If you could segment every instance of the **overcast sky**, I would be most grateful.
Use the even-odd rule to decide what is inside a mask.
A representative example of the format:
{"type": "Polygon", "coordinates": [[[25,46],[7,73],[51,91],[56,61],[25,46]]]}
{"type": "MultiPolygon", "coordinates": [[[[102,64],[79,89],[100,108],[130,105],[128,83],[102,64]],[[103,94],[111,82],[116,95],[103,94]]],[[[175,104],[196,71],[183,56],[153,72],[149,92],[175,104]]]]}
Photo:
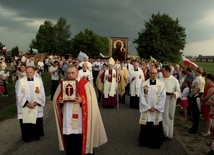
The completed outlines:
{"type": "Polygon", "coordinates": [[[35,37],[39,27],[46,20],[50,20],[55,24],[60,17],[65,17],[71,26],[72,38],[78,33],[88,28],[100,35],[108,37],[129,37],[129,53],[136,53],[135,46],[132,41],[139,36],[137,34],[144,26],[144,21],[148,21],[152,14],[160,12],[161,14],[165,13],[174,19],[178,18],[181,24],[186,30],[187,37],[186,39],[187,43],[183,53],[186,55],[214,55],[214,0],[208,0],[204,1],[200,0],[0,0],[0,42],[6,45],[7,49],[10,50],[17,45],[21,51],[27,51],[29,48],[30,41],[35,37]]]}

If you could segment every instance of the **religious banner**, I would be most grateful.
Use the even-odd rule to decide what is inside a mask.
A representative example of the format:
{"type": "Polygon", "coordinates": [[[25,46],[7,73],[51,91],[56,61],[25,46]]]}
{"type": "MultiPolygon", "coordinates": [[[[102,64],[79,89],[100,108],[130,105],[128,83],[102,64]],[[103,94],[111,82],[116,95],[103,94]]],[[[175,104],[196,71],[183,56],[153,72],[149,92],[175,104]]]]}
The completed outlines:
{"type": "Polygon", "coordinates": [[[74,101],[77,96],[77,81],[75,80],[71,80],[63,79],[65,80],[61,80],[61,86],[62,94],[62,98],[64,102],[70,102],[74,101]]]}
{"type": "Polygon", "coordinates": [[[113,58],[116,62],[117,60],[120,61],[126,61],[128,53],[128,38],[126,37],[110,37],[109,42],[109,56],[113,58]]]}

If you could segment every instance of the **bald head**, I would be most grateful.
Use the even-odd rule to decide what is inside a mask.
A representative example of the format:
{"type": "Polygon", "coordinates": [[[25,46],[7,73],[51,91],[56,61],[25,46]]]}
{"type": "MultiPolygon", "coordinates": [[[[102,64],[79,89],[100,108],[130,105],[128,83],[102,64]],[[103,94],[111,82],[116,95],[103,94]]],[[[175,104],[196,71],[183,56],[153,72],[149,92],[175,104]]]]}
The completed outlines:
{"type": "Polygon", "coordinates": [[[150,70],[150,73],[156,73],[157,75],[157,69],[154,67],[153,66],[150,70]]]}
{"type": "Polygon", "coordinates": [[[157,78],[157,69],[153,67],[150,69],[149,75],[150,73],[150,79],[152,80],[156,80],[157,78]]]}
{"type": "Polygon", "coordinates": [[[34,67],[29,66],[28,68],[27,66],[26,72],[26,76],[31,79],[32,79],[35,73],[34,67]]]}
{"type": "Polygon", "coordinates": [[[138,61],[137,63],[136,61],[134,64],[134,69],[138,69],[139,65],[138,61]]]}
{"type": "Polygon", "coordinates": [[[83,69],[87,69],[88,65],[87,63],[83,63],[82,66],[83,69]]]}

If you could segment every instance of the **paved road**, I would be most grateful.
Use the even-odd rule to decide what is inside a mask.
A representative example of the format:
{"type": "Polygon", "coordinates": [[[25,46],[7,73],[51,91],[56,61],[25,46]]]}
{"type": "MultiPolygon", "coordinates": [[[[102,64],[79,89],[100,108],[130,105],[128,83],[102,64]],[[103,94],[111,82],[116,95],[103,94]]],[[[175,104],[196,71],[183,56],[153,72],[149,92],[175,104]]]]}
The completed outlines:
{"type": "MultiPolygon", "coordinates": [[[[139,147],[137,142],[139,131],[138,119],[139,117],[139,110],[129,109],[128,104],[120,106],[120,110],[114,109],[108,109],[100,108],[104,123],[108,138],[108,142],[104,145],[94,150],[96,155],[151,155],[185,155],[186,153],[179,141],[175,138],[169,141],[164,142],[161,149],[150,149],[143,147],[139,147]]],[[[17,119],[11,119],[0,123],[0,132],[1,130],[0,139],[0,155],[64,155],[65,153],[59,151],[58,146],[53,108],[52,104],[49,100],[46,105],[45,110],[44,124],[45,136],[39,141],[29,143],[25,143],[21,141],[19,124],[17,119]]],[[[127,104],[128,102],[128,96],[127,98],[127,104]]],[[[175,134],[175,137],[179,136],[175,134]]]]}

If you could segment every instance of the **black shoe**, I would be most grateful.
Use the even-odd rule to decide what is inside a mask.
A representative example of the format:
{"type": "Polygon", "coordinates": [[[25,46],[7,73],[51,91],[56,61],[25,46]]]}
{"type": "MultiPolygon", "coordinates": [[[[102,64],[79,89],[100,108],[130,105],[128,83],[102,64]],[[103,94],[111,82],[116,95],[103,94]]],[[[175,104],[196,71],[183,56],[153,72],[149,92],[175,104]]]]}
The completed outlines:
{"type": "Polygon", "coordinates": [[[145,145],[141,142],[140,141],[138,145],[141,147],[143,147],[145,145]]]}
{"type": "Polygon", "coordinates": [[[197,134],[197,131],[189,130],[188,133],[191,134],[197,134]]]}
{"type": "Polygon", "coordinates": [[[214,155],[214,151],[212,150],[211,150],[206,154],[209,155],[214,155]]]}
{"type": "Polygon", "coordinates": [[[28,139],[23,139],[24,142],[28,143],[32,141],[30,138],[28,139]]]}
{"type": "Polygon", "coordinates": [[[36,141],[39,141],[40,139],[40,137],[34,137],[35,142],[36,141]]]}
{"type": "Polygon", "coordinates": [[[152,146],[149,148],[156,149],[160,149],[161,146],[159,145],[154,145],[156,146],[152,146]]]}
{"type": "Polygon", "coordinates": [[[163,140],[166,141],[170,139],[169,137],[163,136],[163,140]]]}

